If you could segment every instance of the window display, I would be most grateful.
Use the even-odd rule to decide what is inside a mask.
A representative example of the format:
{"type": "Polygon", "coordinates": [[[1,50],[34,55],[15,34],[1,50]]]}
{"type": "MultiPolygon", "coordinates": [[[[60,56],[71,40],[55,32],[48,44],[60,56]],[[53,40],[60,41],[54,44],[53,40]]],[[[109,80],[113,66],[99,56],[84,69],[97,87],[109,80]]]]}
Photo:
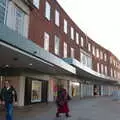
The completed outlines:
{"type": "Polygon", "coordinates": [[[41,81],[32,81],[32,89],[31,98],[31,102],[40,102],[41,100],[41,81]]]}

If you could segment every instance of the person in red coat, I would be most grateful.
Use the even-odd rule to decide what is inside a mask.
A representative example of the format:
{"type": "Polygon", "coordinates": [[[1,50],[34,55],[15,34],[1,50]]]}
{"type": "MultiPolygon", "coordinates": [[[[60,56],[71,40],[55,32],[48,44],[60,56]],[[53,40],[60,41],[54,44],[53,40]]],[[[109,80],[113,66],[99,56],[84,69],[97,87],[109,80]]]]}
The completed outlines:
{"type": "Polygon", "coordinates": [[[64,89],[61,85],[58,91],[58,94],[56,99],[57,109],[56,117],[59,117],[60,112],[61,113],[65,113],[66,117],[70,117],[69,112],[68,102],[70,99],[70,97],[67,92],[66,89],[64,89]]]}

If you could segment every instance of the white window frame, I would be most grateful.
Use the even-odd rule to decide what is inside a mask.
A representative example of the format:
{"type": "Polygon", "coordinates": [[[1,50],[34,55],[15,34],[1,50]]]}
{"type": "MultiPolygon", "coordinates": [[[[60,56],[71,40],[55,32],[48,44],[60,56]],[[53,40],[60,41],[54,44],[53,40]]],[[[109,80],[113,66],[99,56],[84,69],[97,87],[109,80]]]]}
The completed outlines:
{"type": "Polygon", "coordinates": [[[67,35],[68,29],[68,27],[67,29],[68,25],[67,21],[68,20],[64,19],[64,31],[67,35]]]}
{"type": "Polygon", "coordinates": [[[92,46],[92,53],[95,57],[95,46],[92,46]]]}
{"type": "Polygon", "coordinates": [[[80,62],[85,66],[92,69],[92,56],[86,52],[84,50],[80,49],[80,62]]]}
{"type": "Polygon", "coordinates": [[[71,58],[74,58],[75,52],[74,48],[71,48],[71,58]]]}
{"type": "MultiPolygon", "coordinates": [[[[3,8],[4,10],[3,22],[1,19],[0,24],[2,22],[4,25],[6,22],[7,12],[7,8],[8,0],[6,0],[5,4],[0,3],[0,8],[3,8]]],[[[2,10],[0,13],[1,15],[2,10]]]]}
{"type": "Polygon", "coordinates": [[[59,54],[60,50],[59,52],[60,48],[60,38],[59,37],[55,35],[55,54],[59,55],[59,54]]]}
{"type": "Polygon", "coordinates": [[[49,2],[47,1],[46,0],[45,7],[45,16],[49,21],[51,18],[51,6],[49,2]]]}
{"type": "Polygon", "coordinates": [[[64,42],[64,58],[67,58],[67,44],[68,43],[64,42]]]}
{"type": "Polygon", "coordinates": [[[104,52],[100,51],[100,58],[102,61],[103,57],[103,53],[104,52]]]}
{"type": "Polygon", "coordinates": [[[74,29],[75,28],[71,27],[71,32],[70,36],[71,34],[71,39],[74,40],[74,29]]]}
{"type": "Polygon", "coordinates": [[[108,54],[104,53],[104,60],[107,61],[107,55],[108,54]]]}
{"type": "Polygon", "coordinates": [[[36,7],[39,9],[40,0],[33,0],[33,3],[35,6],[36,7]]]}
{"type": "Polygon", "coordinates": [[[106,65],[105,67],[105,75],[109,74],[108,73],[108,70],[106,65]]]}
{"type": "Polygon", "coordinates": [[[81,45],[83,48],[84,44],[84,40],[82,36],[81,38],[81,45]]]}
{"type": "Polygon", "coordinates": [[[96,57],[99,58],[99,50],[100,49],[96,48],[96,57]]]}
{"type": "Polygon", "coordinates": [[[114,69],[114,78],[116,78],[116,71],[114,69]]]}
{"type": "Polygon", "coordinates": [[[24,20],[25,20],[25,14],[24,11],[19,8],[17,6],[15,7],[15,31],[17,31],[19,34],[24,35],[23,31],[24,32],[24,20]],[[21,15],[22,17],[20,18],[20,17],[17,17],[21,15]],[[20,22],[20,24],[18,22],[20,22]],[[17,15],[19,15],[17,16],[17,15]]]}
{"type": "Polygon", "coordinates": [[[49,51],[49,47],[50,35],[46,32],[44,32],[44,49],[47,51],[49,51]]]}
{"type": "Polygon", "coordinates": [[[100,72],[100,65],[101,64],[97,63],[97,72],[101,73],[100,72]]]}
{"type": "Polygon", "coordinates": [[[110,69],[111,77],[113,77],[113,69],[112,68],[110,69]]]}
{"type": "Polygon", "coordinates": [[[104,74],[104,68],[102,63],[101,66],[101,73],[104,74]]]}
{"type": "Polygon", "coordinates": [[[76,32],[76,43],[79,44],[79,34],[80,33],[76,32]]]}
{"type": "Polygon", "coordinates": [[[60,24],[60,13],[56,8],[55,13],[55,23],[59,28],[60,24]]]}
{"type": "Polygon", "coordinates": [[[91,52],[91,43],[88,43],[88,51],[91,52]]]}

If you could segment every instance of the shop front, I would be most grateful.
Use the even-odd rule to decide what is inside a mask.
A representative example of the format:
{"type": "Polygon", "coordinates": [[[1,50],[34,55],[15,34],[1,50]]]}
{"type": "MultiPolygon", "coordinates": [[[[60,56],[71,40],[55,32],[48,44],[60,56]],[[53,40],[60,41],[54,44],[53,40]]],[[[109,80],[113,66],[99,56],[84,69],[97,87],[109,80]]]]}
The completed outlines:
{"type": "Polygon", "coordinates": [[[80,83],[78,82],[72,82],[71,80],[70,84],[71,90],[71,95],[72,97],[76,96],[80,96],[80,83]]]}
{"type": "Polygon", "coordinates": [[[25,93],[24,104],[27,105],[38,102],[47,102],[48,100],[47,101],[48,97],[48,81],[42,80],[31,78],[26,78],[25,83],[25,93]]]}

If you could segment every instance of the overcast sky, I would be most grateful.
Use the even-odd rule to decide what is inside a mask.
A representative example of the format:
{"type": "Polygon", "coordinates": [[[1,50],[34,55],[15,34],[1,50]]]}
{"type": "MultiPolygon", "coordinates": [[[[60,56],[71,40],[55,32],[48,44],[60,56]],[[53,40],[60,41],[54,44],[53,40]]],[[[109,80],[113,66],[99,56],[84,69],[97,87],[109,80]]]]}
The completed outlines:
{"type": "Polygon", "coordinates": [[[101,45],[109,50],[114,54],[120,59],[120,0],[57,0],[63,8],[72,19],[88,36],[101,45]]]}

